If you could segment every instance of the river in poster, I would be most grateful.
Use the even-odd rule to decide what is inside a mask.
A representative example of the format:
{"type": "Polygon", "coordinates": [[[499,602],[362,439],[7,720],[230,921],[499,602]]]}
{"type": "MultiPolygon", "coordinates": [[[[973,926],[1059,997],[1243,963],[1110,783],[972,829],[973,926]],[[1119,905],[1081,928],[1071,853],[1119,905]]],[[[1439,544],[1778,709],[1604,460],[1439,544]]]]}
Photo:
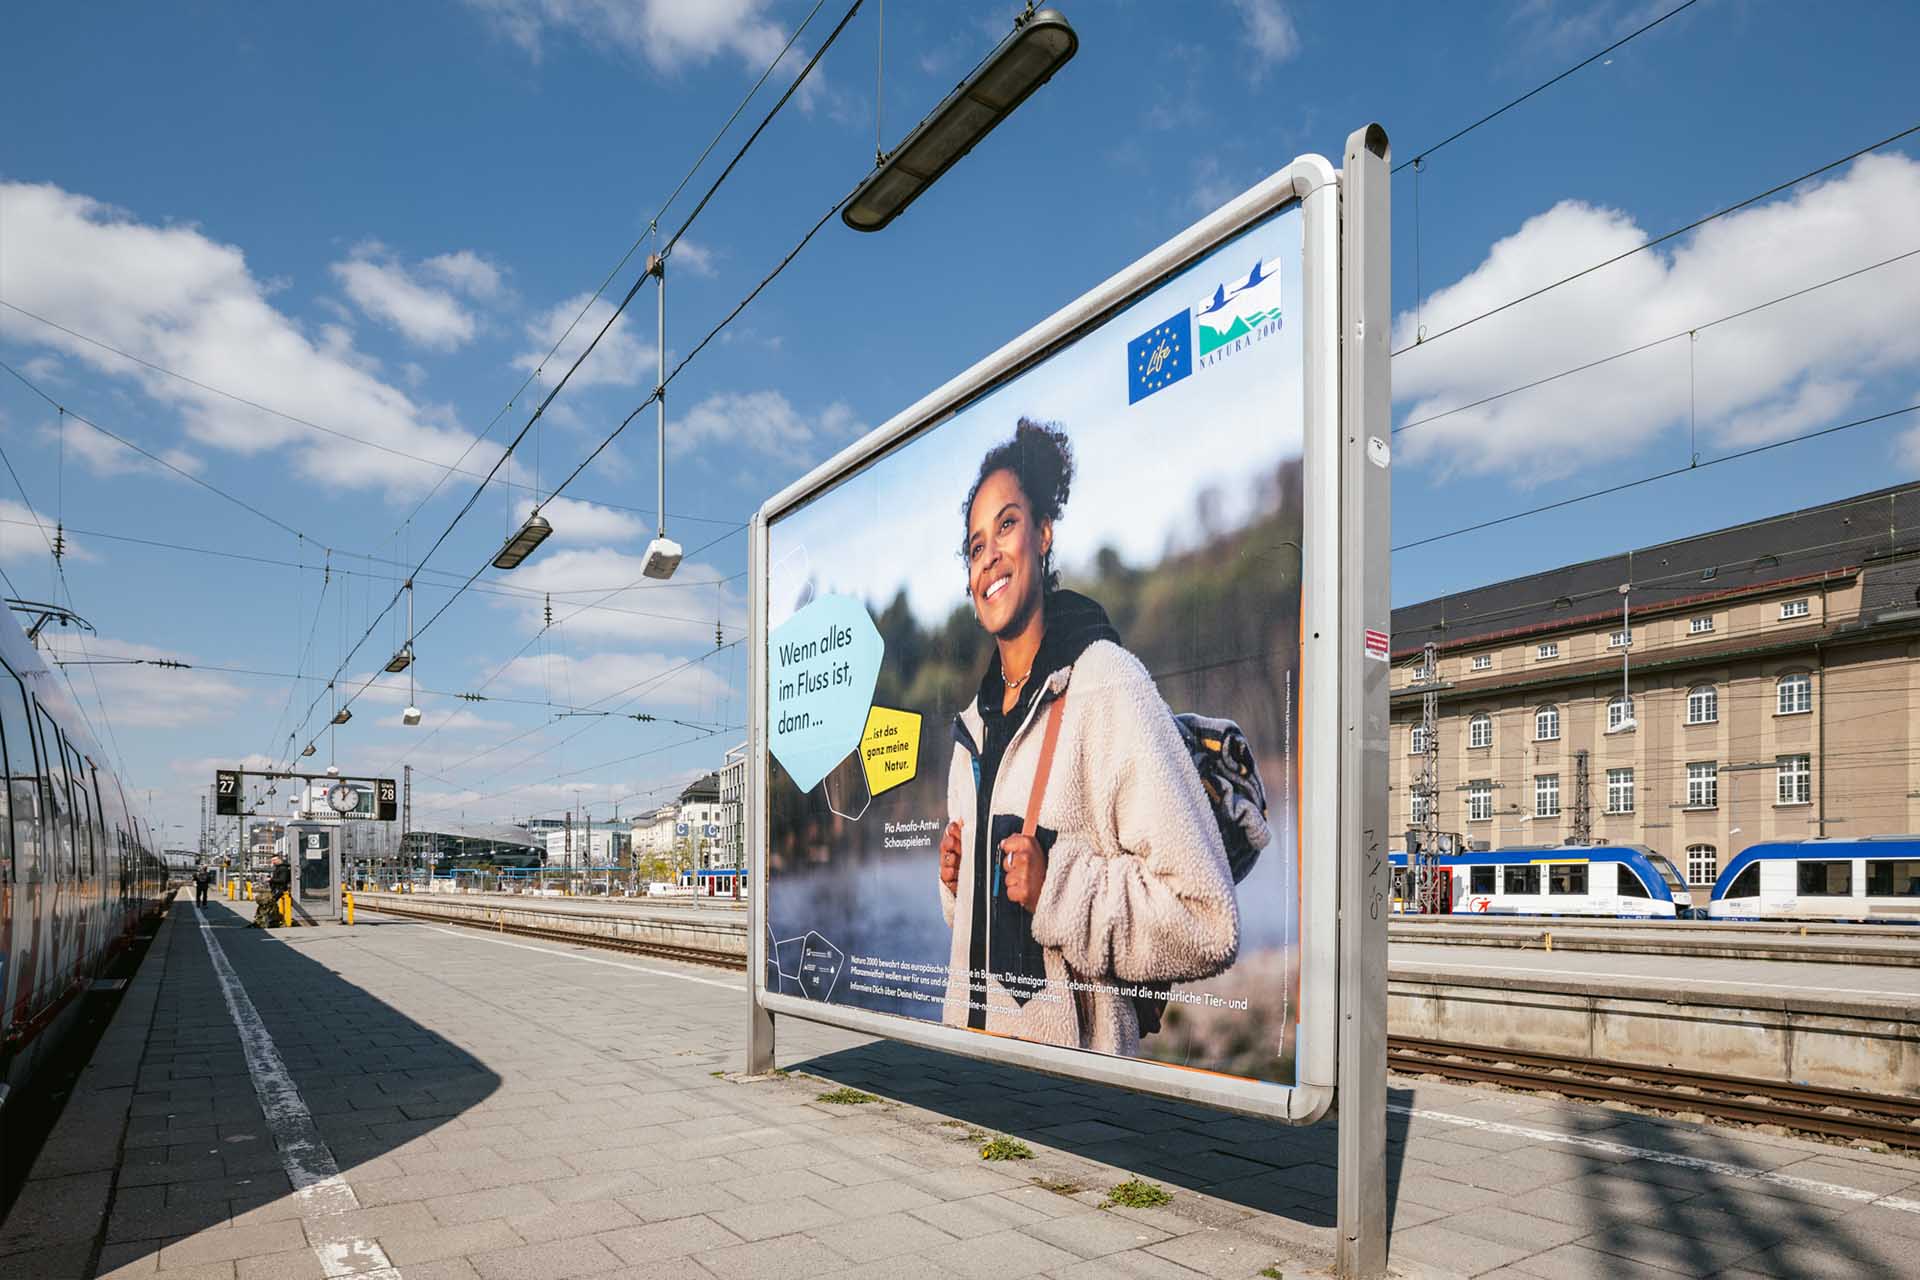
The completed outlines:
{"type": "Polygon", "coordinates": [[[1302,213],[1283,210],[1218,246],[1050,355],[770,522],[767,554],[768,990],[994,1034],[1293,1085],[1300,976],[1300,745],[1303,388],[1302,213]]]}

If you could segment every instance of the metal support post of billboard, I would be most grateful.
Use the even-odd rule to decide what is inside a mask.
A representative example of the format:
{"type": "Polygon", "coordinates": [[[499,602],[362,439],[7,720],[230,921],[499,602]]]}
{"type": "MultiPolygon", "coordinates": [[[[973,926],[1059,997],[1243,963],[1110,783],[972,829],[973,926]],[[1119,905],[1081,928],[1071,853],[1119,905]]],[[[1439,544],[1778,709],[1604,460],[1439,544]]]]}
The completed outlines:
{"type": "Polygon", "coordinates": [[[1385,1276],[1387,1259],[1385,1158],[1386,1106],[1387,847],[1386,838],[1390,505],[1390,188],[1388,139],[1379,125],[1370,125],[1349,137],[1343,158],[1341,262],[1341,612],[1348,643],[1338,661],[1359,667],[1356,675],[1342,677],[1339,807],[1340,920],[1337,1191],[1338,1275],[1356,1280],[1385,1276]]]}
{"type": "Polygon", "coordinates": [[[748,678],[750,710],[747,747],[748,799],[743,811],[745,860],[751,885],[748,927],[749,1017],[746,1070],[749,1075],[762,1075],[774,1069],[775,1036],[773,1014],[760,1002],[757,976],[765,973],[768,899],[768,796],[765,753],[766,647],[766,530],[764,517],[756,514],[749,523],[749,610],[748,678]]]}

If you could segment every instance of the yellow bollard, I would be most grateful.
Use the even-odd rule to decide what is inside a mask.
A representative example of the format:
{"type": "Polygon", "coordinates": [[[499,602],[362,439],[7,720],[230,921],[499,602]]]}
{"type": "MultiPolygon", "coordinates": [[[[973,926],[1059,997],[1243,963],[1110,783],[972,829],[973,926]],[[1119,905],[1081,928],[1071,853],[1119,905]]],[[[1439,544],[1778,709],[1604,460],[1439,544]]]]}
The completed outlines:
{"type": "Polygon", "coordinates": [[[281,918],[282,927],[291,927],[292,923],[291,904],[290,894],[283,893],[280,897],[278,905],[281,918]]]}
{"type": "Polygon", "coordinates": [[[344,895],[345,923],[350,926],[354,924],[354,906],[353,895],[351,891],[346,891],[344,895]]]}
{"type": "Polygon", "coordinates": [[[236,893],[236,888],[234,878],[228,877],[226,884],[226,895],[229,901],[234,901],[236,893]]]}
{"type": "Polygon", "coordinates": [[[251,880],[242,880],[242,893],[244,900],[251,901],[253,897],[252,883],[251,880]]]}
{"type": "Polygon", "coordinates": [[[1550,931],[1543,932],[1544,948],[1547,952],[1552,952],[1552,935],[1550,931]]]}

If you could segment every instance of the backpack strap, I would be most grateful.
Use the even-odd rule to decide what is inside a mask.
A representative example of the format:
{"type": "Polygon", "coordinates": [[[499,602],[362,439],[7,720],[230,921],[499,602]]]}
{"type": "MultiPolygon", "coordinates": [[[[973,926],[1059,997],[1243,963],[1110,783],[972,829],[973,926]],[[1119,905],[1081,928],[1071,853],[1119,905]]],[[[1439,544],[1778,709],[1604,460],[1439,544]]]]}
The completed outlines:
{"type": "Polygon", "coordinates": [[[1021,834],[1031,837],[1035,835],[1040,807],[1050,773],[1063,717],[1065,691],[1053,698],[1047,714],[1047,720],[1021,834]]]}

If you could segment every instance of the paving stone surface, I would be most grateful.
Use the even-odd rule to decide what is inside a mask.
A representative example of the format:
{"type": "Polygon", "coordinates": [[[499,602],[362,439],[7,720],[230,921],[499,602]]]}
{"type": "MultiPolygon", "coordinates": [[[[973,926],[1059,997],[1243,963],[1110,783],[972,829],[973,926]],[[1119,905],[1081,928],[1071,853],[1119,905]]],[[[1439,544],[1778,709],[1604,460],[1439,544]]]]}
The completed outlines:
{"type": "MultiPolygon", "coordinates": [[[[360,925],[259,934],[219,902],[207,913],[213,936],[252,1001],[349,1196],[324,1208],[296,1194],[191,905],[177,903],[109,1030],[98,1066],[0,1232],[0,1275],[245,1280],[344,1276],[340,1242],[378,1249],[403,1280],[730,1278],[1169,1280],[1331,1275],[1337,1134],[1333,1122],[1304,1131],[782,1020],[777,1076],[740,1078],[745,997],[737,974],[370,916],[360,925]],[[1163,1185],[1172,1202],[1143,1210],[1108,1205],[1108,1189],[1135,1176],[1163,1185]],[[1032,1161],[983,1163],[978,1147],[996,1133],[1029,1143],[1032,1161]],[[818,1095],[842,1085],[880,1095],[871,1106],[822,1105],[818,1095]]],[[[1401,1277],[1920,1276],[1920,1160],[1658,1119],[1498,1091],[1394,1080],[1388,1144],[1392,1265],[1401,1277]]]]}

